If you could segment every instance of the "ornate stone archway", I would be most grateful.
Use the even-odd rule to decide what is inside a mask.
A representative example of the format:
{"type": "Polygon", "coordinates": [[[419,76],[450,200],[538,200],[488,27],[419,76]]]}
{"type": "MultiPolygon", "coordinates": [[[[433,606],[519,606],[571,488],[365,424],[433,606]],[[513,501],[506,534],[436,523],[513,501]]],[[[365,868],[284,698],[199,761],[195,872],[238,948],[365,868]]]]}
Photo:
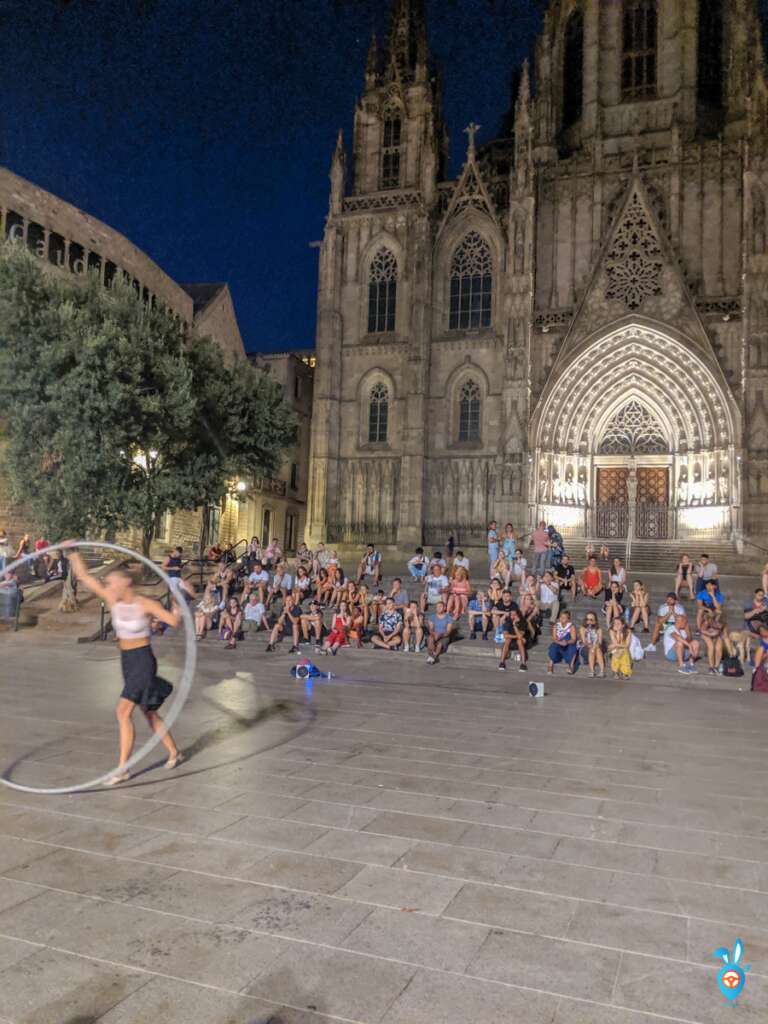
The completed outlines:
{"type": "Polygon", "coordinates": [[[570,533],[595,533],[592,511],[597,501],[597,474],[601,468],[644,465],[667,469],[670,516],[668,536],[687,536],[718,530],[728,536],[738,525],[740,501],[737,461],[740,442],[740,421],[732,397],[714,362],[692,344],[656,328],[639,324],[624,325],[586,343],[547,385],[532,421],[530,444],[534,456],[529,498],[532,517],[544,516],[562,524],[570,533]]]}

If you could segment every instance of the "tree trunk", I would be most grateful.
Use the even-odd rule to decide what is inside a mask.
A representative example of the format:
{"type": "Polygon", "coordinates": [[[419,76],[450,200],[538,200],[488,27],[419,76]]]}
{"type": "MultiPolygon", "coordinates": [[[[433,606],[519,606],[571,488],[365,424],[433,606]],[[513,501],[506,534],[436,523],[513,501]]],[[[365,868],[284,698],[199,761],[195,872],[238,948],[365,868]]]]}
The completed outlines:
{"type": "Polygon", "coordinates": [[[58,611],[65,613],[70,613],[75,612],[79,609],[79,605],[75,589],[76,584],[68,562],[66,564],[66,574],[62,586],[62,594],[58,611]]]}
{"type": "Polygon", "coordinates": [[[202,507],[199,547],[199,555],[200,559],[204,559],[209,545],[209,504],[205,503],[202,507]]]}

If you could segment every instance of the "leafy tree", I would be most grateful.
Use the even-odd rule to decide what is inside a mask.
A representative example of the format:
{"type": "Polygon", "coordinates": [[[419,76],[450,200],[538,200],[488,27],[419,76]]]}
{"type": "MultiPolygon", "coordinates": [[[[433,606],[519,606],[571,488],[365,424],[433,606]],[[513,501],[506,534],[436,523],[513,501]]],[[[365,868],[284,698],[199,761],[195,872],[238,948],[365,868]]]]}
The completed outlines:
{"type": "Polygon", "coordinates": [[[190,337],[167,310],[147,306],[129,285],[119,282],[106,289],[94,278],[76,278],[49,271],[19,245],[0,246],[0,401],[6,427],[5,457],[15,496],[30,507],[37,525],[51,537],[95,535],[133,527],[141,529],[143,551],[147,555],[163,514],[220,501],[236,475],[276,472],[284,450],[296,441],[296,422],[279,385],[243,362],[230,368],[212,340],[190,337]]]}

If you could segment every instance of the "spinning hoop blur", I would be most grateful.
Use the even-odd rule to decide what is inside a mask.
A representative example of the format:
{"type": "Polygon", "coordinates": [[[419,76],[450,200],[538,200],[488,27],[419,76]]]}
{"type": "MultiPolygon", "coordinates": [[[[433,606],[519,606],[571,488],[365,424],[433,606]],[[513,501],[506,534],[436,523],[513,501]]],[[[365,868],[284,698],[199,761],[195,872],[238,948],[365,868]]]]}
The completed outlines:
{"type": "MultiPolygon", "coordinates": [[[[160,742],[176,721],[190,693],[196,665],[196,646],[193,620],[187,603],[180,599],[177,604],[181,614],[185,638],[185,656],[181,677],[174,691],[170,708],[164,719],[165,729],[159,733],[152,733],[149,739],[126,762],[124,769],[129,771],[146,757],[160,742]]],[[[50,545],[45,551],[64,551],[76,548],[94,548],[115,551],[141,563],[155,573],[166,585],[173,595],[171,580],[161,568],[144,556],[128,548],[116,544],[98,541],[69,541],[50,545]]],[[[0,774],[0,782],[7,787],[30,794],[51,795],[66,794],[100,787],[117,772],[117,767],[99,777],[80,784],[53,788],[32,787],[12,781],[0,774]]],[[[6,566],[6,573],[40,557],[41,552],[37,551],[28,554],[6,566]]]]}

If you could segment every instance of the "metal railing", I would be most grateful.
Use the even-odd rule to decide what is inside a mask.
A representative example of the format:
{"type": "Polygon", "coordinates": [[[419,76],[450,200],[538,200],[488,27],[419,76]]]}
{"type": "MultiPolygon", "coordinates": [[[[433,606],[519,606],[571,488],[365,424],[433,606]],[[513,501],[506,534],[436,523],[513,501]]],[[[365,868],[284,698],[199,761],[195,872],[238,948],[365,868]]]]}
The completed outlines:
{"type": "Polygon", "coordinates": [[[632,544],[634,529],[634,517],[630,514],[628,522],[628,528],[624,562],[627,573],[631,567],[632,544]]]}

